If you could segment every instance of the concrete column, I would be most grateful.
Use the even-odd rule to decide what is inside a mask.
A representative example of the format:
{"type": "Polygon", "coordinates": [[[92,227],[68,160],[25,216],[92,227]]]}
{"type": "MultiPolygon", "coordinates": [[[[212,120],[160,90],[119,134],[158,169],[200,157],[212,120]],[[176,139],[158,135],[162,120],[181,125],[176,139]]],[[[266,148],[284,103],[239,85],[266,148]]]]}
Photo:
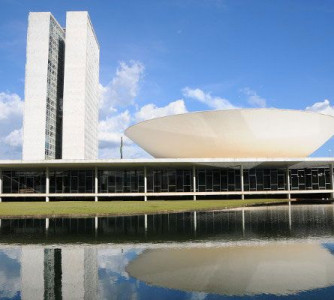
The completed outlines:
{"type": "Polygon", "coordinates": [[[49,227],[49,218],[46,218],[45,221],[45,229],[47,229],[48,231],[49,227]]]}
{"type": "Polygon", "coordinates": [[[145,214],[144,217],[144,224],[145,232],[147,232],[147,222],[148,222],[147,218],[147,214],[145,214]]]}
{"type": "Polygon", "coordinates": [[[194,225],[193,224],[194,227],[194,231],[196,237],[197,227],[197,213],[195,210],[193,213],[194,225]]]}
{"type": "Polygon", "coordinates": [[[47,166],[46,171],[46,202],[49,202],[49,198],[50,188],[49,168],[47,166]]]}
{"type": "Polygon", "coordinates": [[[245,233],[245,216],[244,207],[242,210],[242,226],[243,236],[245,233]]]}
{"type": "Polygon", "coordinates": [[[95,217],[95,229],[97,232],[98,228],[98,217],[95,217]]]}
{"type": "MultiPolygon", "coordinates": [[[[192,173],[193,171],[193,192],[196,193],[196,168],[194,164],[193,169],[192,173]]],[[[193,196],[193,200],[196,201],[197,199],[196,195],[194,194],[193,196]]]]}
{"type": "Polygon", "coordinates": [[[2,171],[0,168],[0,202],[2,202],[3,187],[3,180],[2,171]]]}
{"type": "Polygon", "coordinates": [[[95,202],[99,201],[98,200],[98,170],[96,166],[95,169],[95,175],[94,188],[95,198],[95,202]]]}
{"type": "Polygon", "coordinates": [[[244,192],[244,178],[243,171],[243,167],[244,166],[240,165],[240,176],[241,192],[241,199],[243,200],[245,199],[244,192]]]}
{"type": "Polygon", "coordinates": [[[333,166],[331,163],[329,166],[330,172],[331,188],[332,192],[331,193],[331,198],[334,199],[334,177],[333,170],[333,166]]]}
{"type": "Polygon", "coordinates": [[[289,173],[289,169],[287,166],[286,173],[286,180],[288,195],[287,193],[287,198],[290,199],[291,199],[290,188],[290,178],[289,173]]]}
{"type": "Polygon", "coordinates": [[[144,167],[144,195],[145,193],[144,197],[144,201],[147,201],[147,169],[148,168],[144,167]]]}
{"type": "Polygon", "coordinates": [[[288,204],[288,210],[289,224],[289,229],[291,230],[292,225],[292,221],[291,208],[291,201],[289,201],[288,204]]]}

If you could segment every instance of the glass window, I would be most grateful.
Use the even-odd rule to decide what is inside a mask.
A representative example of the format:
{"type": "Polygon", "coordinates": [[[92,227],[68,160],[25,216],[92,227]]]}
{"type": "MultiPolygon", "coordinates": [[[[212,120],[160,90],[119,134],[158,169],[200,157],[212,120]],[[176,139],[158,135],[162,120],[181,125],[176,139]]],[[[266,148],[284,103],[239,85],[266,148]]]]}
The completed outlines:
{"type": "Polygon", "coordinates": [[[2,174],[3,178],[3,192],[6,193],[45,193],[46,189],[46,180],[45,171],[37,170],[38,171],[30,170],[21,171],[19,170],[4,170],[2,174]]]}

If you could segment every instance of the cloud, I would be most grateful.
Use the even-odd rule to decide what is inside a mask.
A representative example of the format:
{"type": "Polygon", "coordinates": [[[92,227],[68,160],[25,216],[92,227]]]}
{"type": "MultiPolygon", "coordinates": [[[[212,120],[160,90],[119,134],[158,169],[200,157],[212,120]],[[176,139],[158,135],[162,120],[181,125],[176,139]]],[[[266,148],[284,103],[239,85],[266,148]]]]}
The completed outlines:
{"type": "Polygon", "coordinates": [[[306,111],[312,111],[324,114],[326,114],[334,116],[334,106],[331,106],[330,100],[326,99],[325,100],[321,102],[317,102],[312,105],[313,106],[306,107],[306,111]]]}
{"type": "Polygon", "coordinates": [[[124,135],[125,129],[135,122],[137,122],[153,118],[174,114],[178,114],[188,112],[183,99],[178,100],[171,102],[166,106],[160,107],[152,103],[145,105],[138,109],[135,101],[138,94],[145,67],[142,62],[134,61],[130,61],[129,63],[121,62],[114,77],[106,87],[100,86],[101,90],[101,106],[99,126],[99,158],[120,158],[120,143],[122,135],[124,144],[123,149],[124,158],[136,158],[149,157],[149,154],[140,148],[124,135]]]}
{"type": "Polygon", "coordinates": [[[20,97],[16,94],[15,93],[11,94],[10,93],[0,92],[0,121],[2,120],[9,119],[12,115],[18,116],[22,116],[23,110],[23,102],[20,97]]]}
{"type": "Polygon", "coordinates": [[[134,101],[138,94],[139,88],[139,81],[142,79],[144,71],[144,66],[141,62],[135,61],[131,61],[128,63],[124,62],[120,62],[119,67],[117,68],[115,77],[105,86],[100,85],[100,106],[108,112],[114,111],[116,107],[126,107],[130,105],[134,104],[134,101]]]}
{"type": "Polygon", "coordinates": [[[22,128],[20,129],[16,129],[10,132],[4,139],[5,144],[9,145],[11,147],[21,147],[22,145],[22,128]]]}
{"type": "Polygon", "coordinates": [[[241,90],[246,96],[248,96],[248,102],[250,105],[263,108],[266,107],[266,99],[260,96],[253,90],[247,87],[241,90]]]}
{"type": "Polygon", "coordinates": [[[99,133],[98,137],[100,142],[100,148],[109,147],[119,146],[121,138],[125,129],[130,125],[131,116],[128,110],[116,115],[108,117],[106,119],[99,122],[99,133]]]}
{"type": "Polygon", "coordinates": [[[17,94],[8,92],[0,92],[0,159],[17,159],[21,158],[21,151],[22,137],[20,137],[20,132],[22,125],[22,119],[24,103],[22,99],[17,94]]]}
{"type": "Polygon", "coordinates": [[[181,99],[173,102],[171,102],[167,105],[162,107],[158,107],[154,104],[148,104],[143,106],[139,111],[135,113],[135,118],[137,122],[154,118],[159,117],[161,117],[169,115],[186,113],[187,112],[187,108],[186,107],[183,99],[181,99]]]}
{"type": "Polygon", "coordinates": [[[175,114],[186,113],[187,111],[184,101],[181,99],[170,103],[164,107],[159,107],[154,104],[149,104],[145,105],[132,115],[129,110],[107,117],[99,122],[99,149],[100,147],[99,156],[101,158],[120,158],[120,145],[121,137],[123,136],[124,147],[123,148],[123,153],[125,158],[139,158],[150,157],[150,155],[136,145],[129,139],[124,134],[125,129],[135,122],[139,122],[144,120],[175,114]]]}
{"type": "Polygon", "coordinates": [[[134,118],[130,113],[129,109],[123,110],[124,108],[134,106],[135,104],[135,100],[139,92],[140,87],[140,83],[143,77],[145,67],[144,64],[138,61],[132,61],[128,62],[120,62],[115,74],[109,83],[105,86],[100,85],[100,109],[99,132],[98,136],[99,142],[99,158],[120,158],[120,145],[121,137],[123,136],[124,145],[123,150],[124,155],[128,158],[130,157],[147,156],[147,154],[126,137],[124,135],[125,129],[130,126],[131,123],[134,118]]]}
{"type": "Polygon", "coordinates": [[[123,137],[123,154],[124,158],[138,158],[149,157],[149,154],[140,148],[124,135],[124,132],[127,127],[129,127],[133,118],[128,110],[111,116],[99,122],[99,158],[104,159],[120,158],[120,147],[121,137],[123,137]]]}
{"type": "Polygon", "coordinates": [[[237,107],[233,105],[230,101],[224,98],[213,96],[209,93],[205,93],[203,90],[196,88],[198,89],[192,89],[188,87],[186,87],[181,91],[183,92],[183,96],[186,97],[194,99],[200,102],[205,104],[211,108],[216,109],[232,109],[237,108],[237,107]]]}

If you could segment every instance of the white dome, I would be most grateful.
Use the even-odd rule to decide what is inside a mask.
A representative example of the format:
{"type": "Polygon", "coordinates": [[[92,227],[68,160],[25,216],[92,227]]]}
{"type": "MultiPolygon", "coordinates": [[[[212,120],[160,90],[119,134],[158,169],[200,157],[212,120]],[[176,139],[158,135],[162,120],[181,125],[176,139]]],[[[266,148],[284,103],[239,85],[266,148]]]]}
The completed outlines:
{"type": "Polygon", "coordinates": [[[311,154],[327,141],[334,133],[334,117],[313,112],[275,109],[234,109],[228,110],[207,111],[168,116],[144,121],[130,127],[125,131],[126,135],[154,157],[159,158],[261,158],[267,157],[274,158],[292,157],[296,158],[305,157],[311,154]]]}

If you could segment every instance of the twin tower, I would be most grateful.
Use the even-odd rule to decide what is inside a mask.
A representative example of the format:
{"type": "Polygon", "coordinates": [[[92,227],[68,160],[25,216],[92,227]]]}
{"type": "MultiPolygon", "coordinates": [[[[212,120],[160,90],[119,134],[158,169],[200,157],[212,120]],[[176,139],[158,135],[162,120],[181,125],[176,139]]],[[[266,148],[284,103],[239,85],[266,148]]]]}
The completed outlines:
{"type": "Polygon", "coordinates": [[[33,12],[29,14],[27,41],[27,48],[25,82],[25,97],[23,135],[23,160],[69,159],[96,159],[98,155],[98,122],[99,100],[99,45],[94,30],[87,12],[66,12],[66,28],[62,28],[50,12],[33,12]]]}

